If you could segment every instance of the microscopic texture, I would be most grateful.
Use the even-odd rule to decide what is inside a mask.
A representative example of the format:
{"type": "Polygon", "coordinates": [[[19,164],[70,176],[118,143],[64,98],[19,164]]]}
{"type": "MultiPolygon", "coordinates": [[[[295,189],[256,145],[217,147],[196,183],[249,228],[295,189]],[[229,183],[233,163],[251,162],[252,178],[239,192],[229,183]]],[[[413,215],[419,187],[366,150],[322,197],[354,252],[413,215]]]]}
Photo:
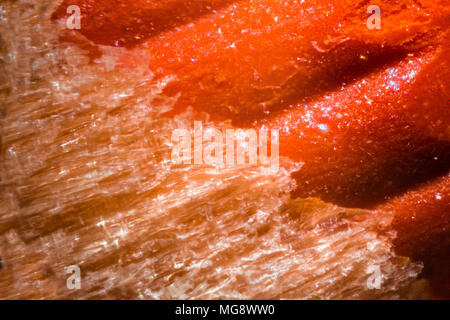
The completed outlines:
{"type": "Polygon", "coordinates": [[[449,35],[450,11],[447,1],[421,1],[240,0],[156,1],[94,0],[4,0],[0,5],[0,299],[409,299],[450,297],[450,190],[449,35]],[[178,128],[192,129],[193,120],[201,120],[204,127],[279,129],[280,171],[269,174],[259,166],[214,167],[203,165],[175,165],[171,160],[171,133],[178,128]],[[81,11],[81,29],[69,30],[66,25],[68,6],[77,4],[81,11]],[[66,267],[75,265],[81,269],[81,290],[68,289],[66,267]],[[381,30],[366,27],[368,5],[381,7],[381,30]]]}

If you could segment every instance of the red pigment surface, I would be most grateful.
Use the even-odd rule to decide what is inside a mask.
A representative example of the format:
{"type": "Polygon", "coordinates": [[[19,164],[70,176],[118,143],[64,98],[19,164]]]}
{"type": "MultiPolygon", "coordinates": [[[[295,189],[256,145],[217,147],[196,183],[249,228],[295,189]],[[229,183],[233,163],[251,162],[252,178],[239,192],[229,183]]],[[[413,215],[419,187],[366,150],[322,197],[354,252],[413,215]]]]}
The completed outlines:
{"type": "Polygon", "coordinates": [[[450,298],[450,270],[449,266],[450,258],[450,174],[424,185],[419,188],[394,199],[387,204],[380,206],[380,209],[387,210],[393,210],[395,214],[393,222],[393,227],[397,232],[397,237],[394,241],[395,250],[398,254],[410,257],[415,260],[420,261],[424,261],[425,265],[424,274],[430,277],[437,297],[450,298]]]}
{"type": "Polygon", "coordinates": [[[298,186],[293,195],[302,197],[317,196],[328,201],[351,207],[370,207],[386,200],[392,195],[403,192],[414,185],[440,175],[448,171],[450,167],[450,141],[441,137],[428,135],[427,132],[442,132],[450,123],[449,118],[439,117],[448,113],[448,89],[437,85],[449,76],[449,68],[436,68],[436,66],[448,63],[449,55],[440,49],[416,56],[409,56],[399,63],[367,76],[363,79],[347,85],[308,104],[299,104],[277,117],[268,119],[264,124],[268,127],[280,129],[280,153],[305,163],[301,170],[294,174],[298,186]],[[417,86],[416,78],[429,80],[433,89],[427,86],[417,86]],[[432,107],[427,107],[430,100],[434,101],[432,107]],[[426,122],[421,119],[440,119],[426,122]]]}
{"type": "Polygon", "coordinates": [[[209,0],[195,1],[173,0],[79,0],[64,0],[53,14],[52,19],[56,20],[68,17],[67,8],[72,5],[80,6],[81,16],[81,27],[80,32],[89,39],[98,44],[128,48],[136,46],[151,37],[165,31],[190,22],[204,15],[224,7],[233,2],[232,0],[209,0]]]}

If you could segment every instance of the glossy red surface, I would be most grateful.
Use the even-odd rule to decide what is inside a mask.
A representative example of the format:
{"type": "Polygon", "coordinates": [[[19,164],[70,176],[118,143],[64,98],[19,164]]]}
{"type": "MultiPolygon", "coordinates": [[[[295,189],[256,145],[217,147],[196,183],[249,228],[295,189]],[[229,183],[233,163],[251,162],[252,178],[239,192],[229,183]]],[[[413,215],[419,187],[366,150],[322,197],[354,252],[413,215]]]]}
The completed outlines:
{"type": "Polygon", "coordinates": [[[301,170],[294,175],[298,185],[295,196],[317,196],[329,201],[350,207],[370,207],[408,189],[416,184],[438,176],[448,171],[450,164],[450,141],[440,136],[432,136],[431,131],[443,133],[448,123],[448,88],[440,85],[449,75],[449,68],[436,68],[435,65],[446,65],[450,56],[440,48],[420,54],[411,54],[398,63],[386,67],[352,83],[343,85],[339,90],[328,94],[310,103],[296,105],[279,116],[271,118],[264,123],[267,127],[280,129],[280,153],[305,163],[301,170]],[[427,79],[431,85],[421,85],[422,79],[427,79]]]}

